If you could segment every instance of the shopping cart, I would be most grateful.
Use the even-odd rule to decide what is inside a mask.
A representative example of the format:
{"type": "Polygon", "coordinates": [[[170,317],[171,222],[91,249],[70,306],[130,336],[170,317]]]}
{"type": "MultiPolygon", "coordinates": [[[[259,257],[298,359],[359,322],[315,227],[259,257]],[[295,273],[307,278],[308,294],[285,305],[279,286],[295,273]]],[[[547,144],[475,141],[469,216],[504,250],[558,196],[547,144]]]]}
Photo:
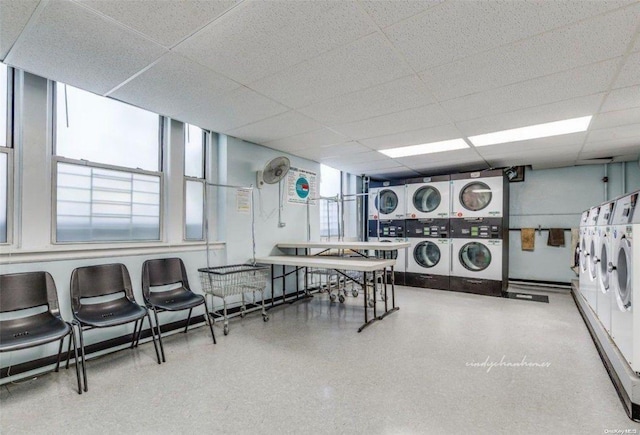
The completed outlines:
{"type": "Polygon", "coordinates": [[[270,271],[269,267],[265,266],[246,264],[239,264],[237,265],[231,265],[198,269],[200,277],[203,293],[222,298],[223,302],[224,335],[228,335],[229,331],[227,307],[226,297],[238,295],[242,295],[242,303],[240,312],[240,316],[243,317],[249,312],[261,309],[263,319],[266,323],[269,319],[264,303],[264,295],[270,271]],[[245,303],[245,293],[253,293],[253,297],[255,308],[247,310],[245,303]],[[255,292],[261,293],[261,306],[255,305],[255,292]]]}

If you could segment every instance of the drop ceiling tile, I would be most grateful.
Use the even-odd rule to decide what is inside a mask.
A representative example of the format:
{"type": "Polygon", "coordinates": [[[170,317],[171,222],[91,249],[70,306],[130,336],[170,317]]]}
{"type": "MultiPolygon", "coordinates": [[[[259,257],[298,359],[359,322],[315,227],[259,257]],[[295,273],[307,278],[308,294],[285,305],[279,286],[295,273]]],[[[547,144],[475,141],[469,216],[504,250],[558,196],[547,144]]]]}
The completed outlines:
{"type": "Polygon", "coordinates": [[[596,113],[606,93],[600,93],[557,102],[485,117],[464,121],[457,122],[456,125],[465,136],[470,136],[494,132],[509,129],[579,117],[591,115],[596,113]]]}
{"type": "Polygon", "coordinates": [[[462,136],[454,125],[449,124],[441,126],[393,134],[360,140],[362,144],[376,150],[390,148],[442,141],[459,138],[462,136]]]}
{"type": "Polygon", "coordinates": [[[318,130],[280,139],[265,142],[264,145],[268,147],[285,151],[291,151],[326,146],[343,142],[348,139],[346,136],[326,128],[322,128],[318,130]]]}
{"type": "Polygon", "coordinates": [[[598,93],[606,90],[610,84],[620,59],[613,59],[606,61],[535,79],[442,102],[442,106],[455,121],[462,121],[527,108],[598,93]]]}
{"type": "Polygon", "coordinates": [[[318,130],[322,127],[319,123],[295,111],[290,111],[265,119],[228,131],[228,134],[246,140],[261,144],[270,141],[318,130]]]}
{"type": "MultiPolygon", "coordinates": [[[[341,162],[344,163],[354,158],[353,155],[371,152],[371,150],[356,142],[351,141],[323,147],[314,147],[296,151],[303,154],[307,157],[319,162],[328,162],[335,165],[341,162]]],[[[361,156],[355,159],[360,163],[361,156]]]]}
{"type": "Polygon", "coordinates": [[[445,0],[376,0],[374,1],[362,1],[360,2],[365,10],[378,26],[382,28],[387,27],[398,22],[420,13],[443,2],[445,0]]]}
{"type": "Polygon", "coordinates": [[[492,167],[502,167],[515,166],[532,165],[534,170],[545,169],[560,168],[574,166],[577,159],[577,154],[568,154],[560,156],[553,160],[549,160],[532,158],[525,158],[517,156],[502,159],[498,159],[489,161],[492,167]]]}
{"type": "Polygon", "coordinates": [[[613,141],[594,143],[587,143],[580,154],[580,159],[586,159],[605,158],[631,155],[635,154],[636,158],[640,157],[640,141],[636,138],[627,138],[613,141]]]}
{"type": "Polygon", "coordinates": [[[640,107],[637,108],[603,113],[598,114],[594,117],[589,127],[591,131],[599,129],[623,126],[640,122],[640,107]]]}
{"type": "Polygon", "coordinates": [[[171,116],[190,110],[193,106],[200,106],[213,103],[218,95],[238,88],[240,85],[228,79],[209,69],[170,51],[151,67],[109,95],[110,96],[158,113],[171,116]]]}
{"type": "Polygon", "coordinates": [[[448,2],[385,29],[392,43],[402,51],[411,65],[418,71],[451,62],[470,55],[488,50],[593,16],[621,6],[630,4],[631,2],[609,2],[572,0],[559,2],[535,2],[513,1],[503,2],[491,1],[458,1],[448,2]]]}
{"type": "Polygon", "coordinates": [[[252,83],[250,87],[291,107],[298,108],[344,94],[363,89],[401,77],[408,75],[412,72],[396,52],[388,44],[382,35],[374,34],[362,38],[352,43],[323,54],[276,74],[252,83]]]}
{"type": "Polygon", "coordinates": [[[624,64],[621,70],[619,75],[616,80],[613,88],[620,88],[632,86],[636,85],[640,85],[640,52],[629,55],[624,64]]]}
{"type": "Polygon", "coordinates": [[[398,170],[374,170],[367,173],[367,175],[374,179],[379,180],[392,180],[405,179],[417,177],[423,175],[419,172],[411,169],[405,168],[398,170]]]}
{"type": "MultiPolygon", "coordinates": [[[[606,128],[590,131],[587,139],[587,143],[594,143],[608,141],[612,142],[617,140],[631,138],[635,138],[640,144],[640,123],[632,124],[610,128],[606,128]]],[[[636,123],[640,121],[640,119],[636,119],[636,123]]]]}
{"type": "Polygon", "coordinates": [[[483,160],[473,148],[468,148],[466,149],[456,150],[436,153],[396,158],[394,160],[408,167],[412,168],[421,167],[425,165],[431,165],[442,162],[451,162],[456,161],[460,163],[469,163],[483,160]]]}
{"type": "Polygon", "coordinates": [[[378,152],[367,149],[368,151],[349,154],[338,154],[338,157],[328,158],[323,158],[323,162],[338,164],[352,165],[357,164],[363,164],[367,163],[372,164],[376,162],[388,162],[392,160],[389,157],[378,152]]]}
{"type": "Polygon", "coordinates": [[[640,107],[640,85],[611,90],[606,99],[601,109],[601,113],[626,109],[640,107]]]}
{"type": "Polygon", "coordinates": [[[346,164],[341,166],[345,169],[341,169],[352,174],[359,174],[378,173],[386,171],[396,170],[400,168],[404,169],[404,167],[398,163],[393,161],[391,158],[387,160],[354,164],[346,164]]]}
{"type": "MultiPolygon", "coordinates": [[[[637,24],[640,20],[640,3],[630,7],[619,10],[504,46],[425,71],[421,75],[438,100],[442,101],[547,75],[594,63],[623,55],[635,32],[637,24]]],[[[629,74],[636,82],[640,81],[640,52],[634,61],[629,62],[636,68],[629,74]]]]}
{"type": "Polygon", "coordinates": [[[374,25],[366,18],[355,2],[263,2],[249,1],[242,4],[216,22],[178,46],[176,49],[191,58],[242,83],[247,84],[312,58],[320,54],[353,41],[376,30],[374,25]]]}
{"type": "Polygon", "coordinates": [[[34,12],[40,1],[38,0],[3,0],[0,4],[0,60],[4,59],[7,54],[17,39],[34,12]]]}
{"type": "Polygon", "coordinates": [[[477,152],[486,159],[494,158],[502,155],[519,154],[527,156],[538,155],[542,152],[544,157],[553,160],[555,154],[561,154],[570,151],[578,152],[582,146],[587,135],[587,132],[581,132],[559,136],[521,141],[490,146],[476,147],[477,152]]]}
{"type": "Polygon", "coordinates": [[[418,171],[426,175],[439,174],[447,174],[488,169],[488,164],[484,161],[480,159],[475,161],[463,163],[456,160],[451,160],[435,162],[428,162],[418,165],[410,165],[411,169],[418,171]]]}
{"type": "Polygon", "coordinates": [[[411,108],[422,106],[434,102],[423,82],[415,74],[333,98],[299,109],[299,111],[315,119],[328,125],[334,125],[366,119],[411,108]]]}
{"type": "Polygon", "coordinates": [[[232,129],[286,112],[287,108],[245,87],[242,87],[218,96],[212,101],[202,106],[195,106],[190,109],[175,116],[175,118],[205,128],[224,133],[232,129]]]}
{"type": "Polygon", "coordinates": [[[206,0],[165,0],[153,3],[153,5],[146,1],[116,0],[76,0],[76,1],[129,27],[144,34],[153,40],[166,47],[171,47],[224,13],[228,9],[236,4],[238,0],[227,1],[223,0],[210,1],[206,0]]]}
{"type": "Polygon", "coordinates": [[[23,34],[7,57],[7,62],[27,71],[97,93],[103,94],[159,58],[166,50],[136,33],[95,14],[87,9],[69,1],[56,1],[49,3],[23,34]]]}
{"type": "Polygon", "coordinates": [[[448,116],[438,104],[431,105],[402,111],[350,123],[335,125],[334,129],[355,139],[361,139],[433,127],[450,123],[448,116]]]}

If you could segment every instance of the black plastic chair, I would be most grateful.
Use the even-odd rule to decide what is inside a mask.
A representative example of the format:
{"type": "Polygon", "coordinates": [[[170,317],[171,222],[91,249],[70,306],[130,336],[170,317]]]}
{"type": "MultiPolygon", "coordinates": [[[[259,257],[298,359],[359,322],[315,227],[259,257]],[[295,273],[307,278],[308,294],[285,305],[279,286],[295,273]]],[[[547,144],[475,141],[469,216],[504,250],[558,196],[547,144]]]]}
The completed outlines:
{"type": "Polygon", "coordinates": [[[159,365],[161,362],[149,311],[135,302],[129,272],[123,264],[109,264],[77,268],[71,274],[71,300],[75,325],[78,327],[79,332],[84,384],[84,390],[88,391],[83,333],[83,330],[116,326],[135,322],[131,344],[131,348],[137,346],[145,318],[149,320],[152,338],[159,365]],[[117,294],[123,292],[123,297],[111,299],[105,302],[93,303],[83,303],[84,299],[117,294]]]}
{"type": "MultiPolygon", "coordinates": [[[[80,375],[78,365],[78,356],[75,335],[72,326],[61,318],[56,288],[52,276],[46,272],[29,272],[21,273],[0,275],[0,313],[6,313],[46,306],[47,311],[6,320],[0,321],[0,352],[14,351],[42,345],[60,340],[55,372],[59,371],[61,352],[63,347],[64,339],[69,335],[69,348],[73,344],[75,359],[78,393],[82,394],[80,375]]],[[[68,368],[70,352],[67,352],[67,368],[68,368]]]]}
{"type": "Polygon", "coordinates": [[[162,357],[163,361],[166,361],[163,346],[158,313],[164,311],[180,311],[189,309],[187,324],[184,331],[185,334],[188,329],[193,309],[201,305],[205,307],[205,317],[213,338],[213,343],[216,344],[215,336],[210,315],[207,308],[205,297],[201,295],[193,293],[190,289],[184,264],[180,258],[168,258],[149,260],[145,261],[142,268],[142,284],[143,296],[147,307],[154,312],[162,357]],[[152,287],[176,285],[180,284],[177,288],[159,291],[152,291],[152,287]]]}

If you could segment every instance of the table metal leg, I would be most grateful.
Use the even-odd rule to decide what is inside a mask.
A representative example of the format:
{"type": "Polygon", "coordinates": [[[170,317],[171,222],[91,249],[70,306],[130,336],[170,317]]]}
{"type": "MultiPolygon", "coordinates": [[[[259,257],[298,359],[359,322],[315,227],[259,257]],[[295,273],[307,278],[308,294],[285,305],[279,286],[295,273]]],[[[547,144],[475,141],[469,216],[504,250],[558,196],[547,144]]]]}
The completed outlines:
{"type": "MultiPolygon", "coordinates": [[[[358,333],[360,332],[377,320],[375,316],[369,320],[368,315],[368,300],[367,277],[367,272],[363,272],[363,283],[362,281],[364,292],[364,317],[365,323],[358,329],[358,333]]],[[[374,274],[374,281],[373,285],[375,286],[375,273],[374,274]]],[[[375,287],[374,288],[374,296],[375,294],[375,287]]]]}
{"type": "Polygon", "coordinates": [[[271,265],[271,308],[273,308],[275,303],[275,269],[274,265],[271,265]]]}
{"type": "MultiPolygon", "coordinates": [[[[379,318],[380,320],[392,313],[399,310],[399,309],[400,308],[395,305],[395,285],[394,268],[392,265],[391,270],[391,284],[392,304],[392,308],[388,310],[387,311],[385,307],[385,313],[380,316],[379,318]]],[[[385,303],[386,305],[386,300],[385,303]]]]}

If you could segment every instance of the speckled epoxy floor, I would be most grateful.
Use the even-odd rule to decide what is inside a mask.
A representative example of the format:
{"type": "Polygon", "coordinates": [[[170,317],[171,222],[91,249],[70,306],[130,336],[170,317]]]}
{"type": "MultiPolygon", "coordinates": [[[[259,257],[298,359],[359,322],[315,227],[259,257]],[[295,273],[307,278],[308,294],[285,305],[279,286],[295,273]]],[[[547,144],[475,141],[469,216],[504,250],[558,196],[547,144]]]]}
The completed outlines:
{"type": "Polygon", "coordinates": [[[88,363],[89,392],[79,396],[75,391],[74,370],[41,376],[38,380],[0,387],[0,432],[5,433],[332,433],[558,433],[603,434],[607,430],[640,429],[640,425],[628,420],[569,293],[549,293],[550,304],[400,287],[398,291],[399,312],[357,334],[362,318],[361,299],[349,298],[347,305],[329,304],[326,295],[270,311],[271,322],[263,323],[258,313],[231,323],[231,334],[225,337],[217,327],[218,346],[213,347],[207,328],[196,328],[186,335],[179,333],[164,340],[168,362],[158,367],[151,343],[94,360],[88,363]],[[475,362],[516,363],[524,361],[549,367],[478,367],[475,362]]]}

